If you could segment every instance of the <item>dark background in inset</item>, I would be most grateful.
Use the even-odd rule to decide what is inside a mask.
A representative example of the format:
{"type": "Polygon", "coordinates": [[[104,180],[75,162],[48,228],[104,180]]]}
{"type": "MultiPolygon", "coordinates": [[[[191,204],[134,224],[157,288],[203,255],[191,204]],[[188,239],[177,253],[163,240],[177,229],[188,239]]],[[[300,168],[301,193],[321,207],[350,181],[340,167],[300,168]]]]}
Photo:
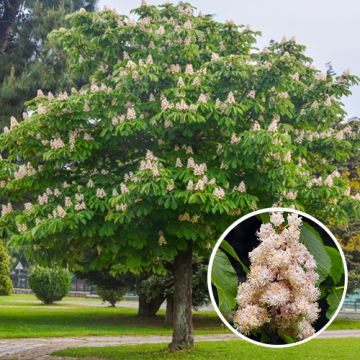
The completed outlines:
{"type": "MultiPolygon", "coordinates": [[[[239,257],[244,264],[249,267],[250,265],[250,261],[248,255],[252,250],[258,246],[260,242],[256,234],[260,228],[262,221],[256,215],[243,221],[232,229],[224,239],[232,246],[239,257]]],[[[324,243],[324,245],[332,247],[338,250],[334,242],[328,233],[320,226],[312,220],[302,216],[302,220],[314,228],[320,235],[324,243]]],[[[326,325],[329,321],[326,316],[326,312],[328,308],[328,305],[325,298],[319,300],[318,303],[321,310],[320,316],[316,322],[312,324],[316,332],[326,325]]],[[[226,253],[228,258],[235,270],[238,276],[239,282],[242,282],[246,281],[246,275],[239,263],[226,253]]],[[[218,300],[216,288],[212,285],[213,292],[215,299],[218,305],[218,300]]],[[[260,337],[249,335],[246,336],[257,341],[260,341],[260,337]]],[[[344,284],[344,275],[340,281],[344,284]]],[[[287,215],[284,213],[285,220],[287,215]]]]}

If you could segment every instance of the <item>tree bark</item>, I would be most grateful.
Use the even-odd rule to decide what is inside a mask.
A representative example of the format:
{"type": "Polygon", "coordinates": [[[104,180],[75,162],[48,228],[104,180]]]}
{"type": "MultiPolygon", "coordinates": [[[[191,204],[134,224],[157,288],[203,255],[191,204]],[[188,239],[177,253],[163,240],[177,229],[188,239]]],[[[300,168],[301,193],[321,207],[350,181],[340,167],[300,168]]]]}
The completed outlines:
{"type": "Polygon", "coordinates": [[[175,290],[174,295],[173,328],[172,341],[168,348],[172,351],[192,347],[194,343],[192,315],[192,242],[189,242],[187,249],[176,256],[174,264],[174,280],[175,290]]]}
{"type": "Polygon", "coordinates": [[[147,317],[154,317],[159,309],[164,300],[164,297],[160,296],[157,297],[148,301],[144,295],[139,295],[139,299],[138,316],[147,317]]]}
{"type": "Polygon", "coordinates": [[[3,56],[5,52],[13,29],[13,25],[16,19],[17,14],[19,10],[20,4],[20,0],[3,0],[3,12],[2,16],[0,20],[0,56],[3,56]]]}
{"type": "Polygon", "coordinates": [[[165,322],[166,324],[171,325],[173,324],[174,303],[174,297],[169,295],[166,299],[166,305],[165,322]]]}

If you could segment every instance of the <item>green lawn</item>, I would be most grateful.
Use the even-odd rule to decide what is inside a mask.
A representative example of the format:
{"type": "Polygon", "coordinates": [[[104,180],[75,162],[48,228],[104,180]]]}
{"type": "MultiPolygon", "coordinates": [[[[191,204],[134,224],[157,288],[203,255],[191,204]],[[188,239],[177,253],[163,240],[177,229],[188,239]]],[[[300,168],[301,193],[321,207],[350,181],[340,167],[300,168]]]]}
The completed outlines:
{"type": "MultiPolygon", "coordinates": [[[[13,294],[9,296],[0,296],[0,307],[3,305],[29,306],[35,306],[42,305],[42,304],[34,295],[28,294],[13,294]]],[[[97,302],[102,301],[98,298],[93,298],[73,297],[66,297],[62,300],[66,301],[89,302],[90,304],[93,302],[97,302]]],[[[54,305],[61,306],[66,306],[68,305],[61,302],[59,302],[54,305]]]]}
{"type": "Polygon", "coordinates": [[[153,360],[172,359],[176,360],[179,359],[184,360],[189,359],[194,360],[198,359],[225,360],[239,359],[248,360],[252,359],[261,360],[286,360],[290,359],[299,360],[354,360],[359,359],[360,349],[360,339],[356,338],[347,338],[343,339],[317,339],[296,347],[285,349],[269,349],[253,345],[243,341],[204,342],[196,344],[195,350],[172,353],[166,352],[166,344],[146,345],[132,345],[112,346],[96,348],[71,348],[55,352],[53,355],[67,356],[83,358],[100,359],[153,360]]]}
{"type": "MultiPolygon", "coordinates": [[[[93,306],[87,306],[64,304],[56,304],[50,307],[39,305],[33,299],[15,295],[11,297],[0,297],[0,338],[5,338],[65,336],[108,335],[148,335],[152,334],[167,335],[171,334],[171,327],[164,324],[163,309],[155,319],[140,318],[136,316],[137,308],[117,308],[93,306]],[[15,300],[26,300],[26,303],[19,303],[15,300]]],[[[194,316],[195,332],[201,334],[224,332],[225,328],[213,312],[196,312],[194,316]]],[[[74,298],[81,301],[82,299],[74,298]]]]}
{"type": "MultiPolygon", "coordinates": [[[[65,336],[63,337],[93,335],[149,335],[153,334],[166,335],[171,334],[171,328],[164,324],[163,310],[159,311],[159,316],[153,319],[140,318],[136,316],[137,308],[117,308],[74,305],[63,303],[56,304],[50,307],[37,303],[33,295],[14,295],[9,297],[0,297],[0,338],[42,337],[65,336]],[[26,302],[16,302],[21,300],[26,302]]],[[[214,312],[194,312],[195,334],[225,333],[229,332],[214,312]]],[[[354,321],[336,320],[329,329],[360,329],[360,321],[354,321]]],[[[88,301],[81,298],[66,298],[66,300],[77,301],[88,301]]],[[[90,304],[94,299],[88,299],[90,304]]]]}
{"type": "Polygon", "coordinates": [[[328,330],[343,330],[360,329],[360,320],[352,320],[340,319],[336,319],[328,328],[328,330]]]}

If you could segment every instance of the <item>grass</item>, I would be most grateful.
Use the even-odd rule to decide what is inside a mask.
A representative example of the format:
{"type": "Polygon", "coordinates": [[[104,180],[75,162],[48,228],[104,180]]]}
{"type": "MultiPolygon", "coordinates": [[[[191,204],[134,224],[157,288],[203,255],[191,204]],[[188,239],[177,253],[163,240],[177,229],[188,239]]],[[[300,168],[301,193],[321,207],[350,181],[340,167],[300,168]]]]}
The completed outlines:
{"type": "MultiPolygon", "coordinates": [[[[116,308],[91,306],[91,302],[99,300],[78,298],[64,298],[70,301],[89,301],[89,306],[74,305],[66,303],[59,303],[49,307],[37,302],[33,295],[13,295],[9,297],[0,297],[0,338],[22,338],[45,337],[74,337],[95,335],[99,336],[114,335],[171,335],[171,327],[164,324],[164,311],[160,309],[158,317],[151,319],[136,317],[137,308],[116,308]]],[[[228,333],[227,328],[223,325],[214,312],[194,312],[194,318],[195,334],[228,333]]],[[[360,321],[335,320],[328,329],[360,329],[360,321]]]]}
{"type": "MultiPolygon", "coordinates": [[[[13,294],[9,296],[0,296],[0,307],[3,305],[12,306],[16,305],[17,306],[41,306],[42,304],[34,295],[30,294],[13,294]]],[[[65,297],[62,301],[83,302],[88,302],[90,303],[102,301],[98,298],[92,298],[72,297],[65,297]]],[[[66,306],[67,304],[59,302],[53,305],[60,306],[66,306]]]]}
{"type": "Polygon", "coordinates": [[[329,330],[350,330],[355,329],[353,330],[360,329],[360,320],[353,320],[339,319],[335,319],[333,323],[326,329],[329,330]]]}
{"type": "MultiPolygon", "coordinates": [[[[22,338],[63,336],[65,337],[97,335],[171,335],[171,327],[164,324],[164,311],[160,309],[159,316],[151,319],[136,317],[137,308],[118,308],[64,304],[55,304],[50,307],[39,304],[27,295],[14,295],[10,297],[0,297],[0,338],[22,338]],[[28,307],[23,304],[30,304],[35,306],[28,307]],[[23,299],[25,303],[16,302],[23,299]]],[[[227,331],[213,312],[195,312],[194,317],[195,333],[202,334],[218,333],[227,331]]],[[[80,302],[84,299],[74,298],[80,302]]]]}
{"type": "Polygon", "coordinates": [[[113,346],[95,348],[70,348],[53,353],[52,355],[67,356],[80,358],[103,359],[149,360],[159,360],[166,359],[175,360],[179,359],[184,360],[196,360],[200,359],[223,360],[242,359],[246,360],[250,359],[263,360],[285,360],[289,359],[306,360],[355,360],[359,358],[360,348],[360,339],[356,338],[344,338],[340,339],[317,339],[296,347],[284,349],[269,349],[247,343],[243,341],[201,342],[197,343],[195,349],[191,351],[184,351],[173,353],[166,352],[166,344],[129,345],[113,346]]]}

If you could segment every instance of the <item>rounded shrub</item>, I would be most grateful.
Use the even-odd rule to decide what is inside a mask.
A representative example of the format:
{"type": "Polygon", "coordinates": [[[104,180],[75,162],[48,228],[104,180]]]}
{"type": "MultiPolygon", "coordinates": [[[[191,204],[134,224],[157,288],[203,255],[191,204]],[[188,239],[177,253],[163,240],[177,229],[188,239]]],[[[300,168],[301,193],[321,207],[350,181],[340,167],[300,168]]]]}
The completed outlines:
{"type": "Polygon", "coordinates": [[[123,289],[115,288],[110,288],[99,286],[97,286],[97,293],[104,302],[107,301],[114,307],[117,302],[121,300],[121,299],[124,295],[125,291],[123,289]]]}
{"type": "Polygon", "coordinates": [[[71,285],[71,281],[72,277],[69,271],[65,269],[54,267],[56,268],[51,268],[36,266],[31,271],[29,278],[29,284],[36,297],[46,304],[50,304],[56,301],[60,301],[69,292],[71,285]]]}
{"type": "Polygon", "coordinates": [[[2,241],[0,239],[0,295],[10,295],[12,292],[12,284],[10,276],[9,265],[10,259],[8,254],[2,241]]]}

